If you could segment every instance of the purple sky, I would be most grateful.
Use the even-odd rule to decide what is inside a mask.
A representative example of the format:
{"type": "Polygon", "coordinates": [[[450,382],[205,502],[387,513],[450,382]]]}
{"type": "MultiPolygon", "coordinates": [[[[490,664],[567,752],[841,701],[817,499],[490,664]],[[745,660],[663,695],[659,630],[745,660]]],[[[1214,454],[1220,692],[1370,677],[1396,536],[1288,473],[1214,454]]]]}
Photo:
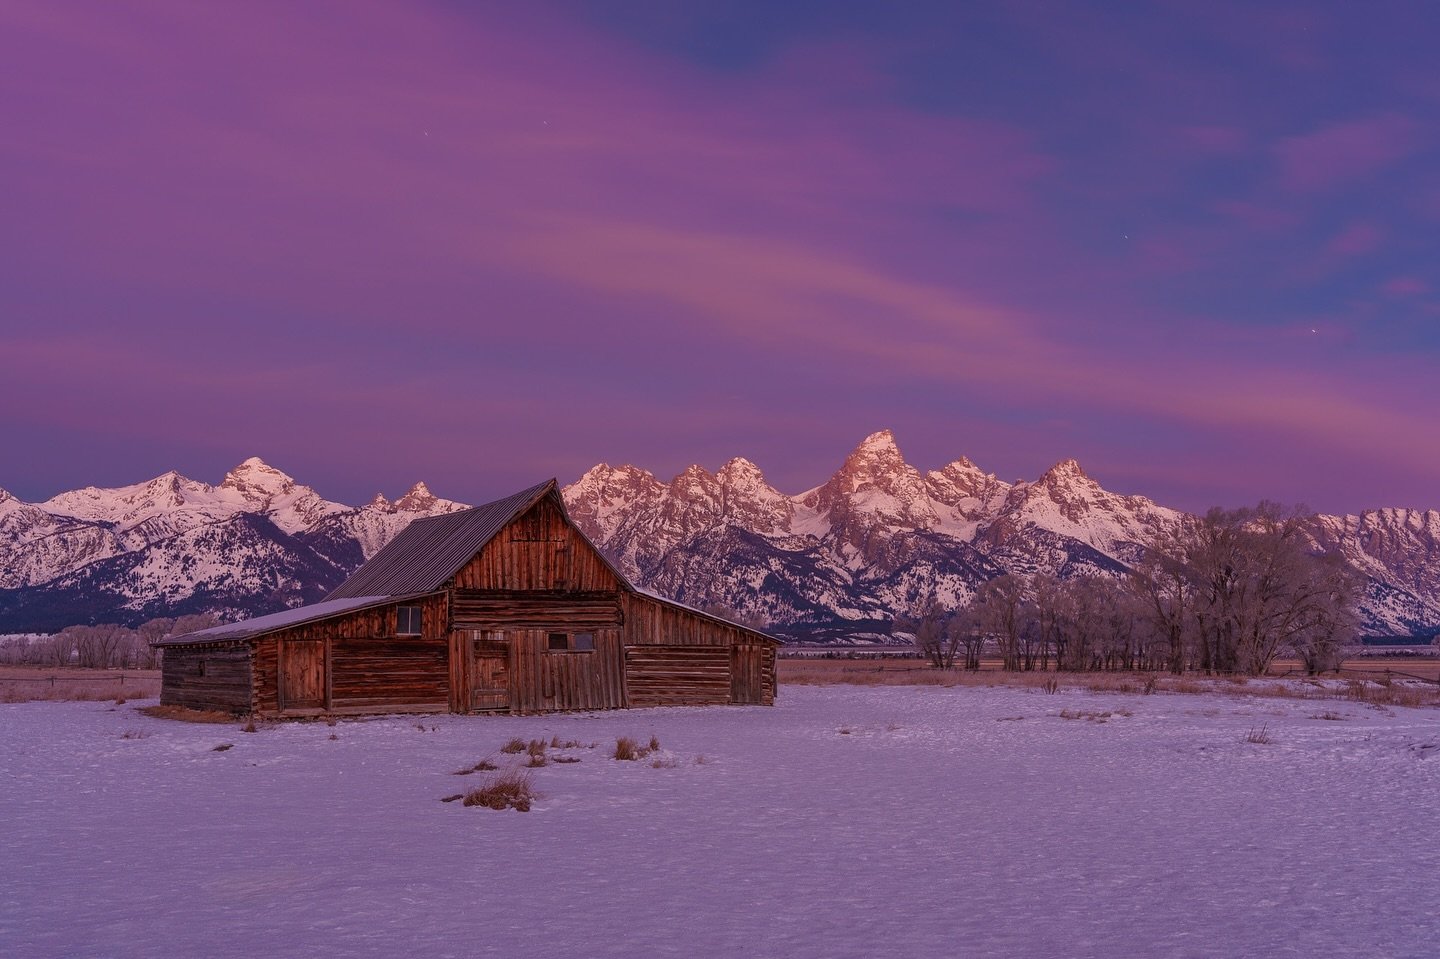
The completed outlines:
{"type": "Polygon", "coordinates": [[[1071,455],[1107,487],[1194,509],[1273,498],[1337,512],[1384,505],[1440,506],[1440,6],[1425,2],[993,3],[653,2],[610,4],[146,2],[11,0],[0,6],[0,389],[1,487],[32,501],[78,485],[132,483],[171,468],[209,482],[256,454],[336,499],[355,503],[424,478],[438,494],[476,502],[555,474],[567,482],[595,462],[633,462],[661,475],[745,454],[787,493],[821,482],[867,432],[891,427],[912,464],[931,469],[963,454],[1006,479],[1031,477],[1071,455]]]}

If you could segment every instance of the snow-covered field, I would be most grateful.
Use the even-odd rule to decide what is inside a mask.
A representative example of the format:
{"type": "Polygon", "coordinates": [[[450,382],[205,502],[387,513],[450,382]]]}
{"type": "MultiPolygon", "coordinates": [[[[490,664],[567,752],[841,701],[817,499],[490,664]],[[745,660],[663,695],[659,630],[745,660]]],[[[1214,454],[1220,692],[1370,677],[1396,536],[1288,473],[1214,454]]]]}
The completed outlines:
{"type": "Polygon", "coordinates": [[[785,687],[778,707],[671,709],[523,718],[407,717],[263,727],[259,732],[146,718],[132,704],[32,703],[0,707],[0,955],[19,957],[600,956],[793,957],[1432,957],[1440,954],[1440,712],[1329,702],[1180,695],[1126,696],[1009,688],[785,687]],[[542,798],[528,815],[439,801],[486,778],[451,774],[490,755],[509,739],[555,736],[601,746],[568,750],[582,761],[533,770],[542,798]],[[618,735],[654,736],[674,767],[617,762],[605,754],[618,735]],[[1263,727],[1271,743],[1245,742],[1263,727]]]}

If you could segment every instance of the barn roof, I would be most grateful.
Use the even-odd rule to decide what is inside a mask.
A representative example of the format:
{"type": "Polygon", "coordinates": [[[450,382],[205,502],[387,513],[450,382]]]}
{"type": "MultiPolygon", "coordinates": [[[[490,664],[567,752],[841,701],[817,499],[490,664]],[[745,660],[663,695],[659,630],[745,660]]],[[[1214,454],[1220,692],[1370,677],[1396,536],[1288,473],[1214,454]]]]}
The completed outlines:
{"type": "Polygon", "coordinates": [[[376,595],[340,599],[329,599],[316,603],[167,638],[154,642],[152,646],[160,647],[206,643],[238,641],[275,630],[308,623],[359,610],[370,606],[381,605],[406,598],[376,595]]]}
{"type": "Polygon", "coordinates": [[[493,502],[466,510],[415,520],[325,598],[331,600],[354,597],[427,593],[437,591],[487,545],[502,528],[558,487],[557,480],[551,480],[493,502]]]}

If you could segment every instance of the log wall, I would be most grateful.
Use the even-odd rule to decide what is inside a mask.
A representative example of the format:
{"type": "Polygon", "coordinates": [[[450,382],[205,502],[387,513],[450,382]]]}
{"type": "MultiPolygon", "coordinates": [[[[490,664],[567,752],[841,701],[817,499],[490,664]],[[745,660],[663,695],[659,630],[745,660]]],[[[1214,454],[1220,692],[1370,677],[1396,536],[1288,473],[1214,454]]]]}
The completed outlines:
{"type": "Polygon", "coordinates": [[[627,594],[623,600],[624,623],[622,632],[627,651],[627,687],[632,705],[658,705],[671,702],[695,705],[713,703],[773,704],[776,690],[775,651],[777,642],[752,631],[644,594],[627,594]],[[710,656],[685,650],[708,650],[714,651],[710,656]],[[657,647],[647,654],[646,647],[657,647]]]}
{"type": "Polygon", "coordinates": [[[696,705],[723,704],[730,701],[731,685],[730,648],[710,645],[665,646],[649,644],[627,647],[625,654],[627,692],[631,706],[696,705]]]}
{"type": "Polygon", "coordinates": [[[622,620],[621,597],[619,591],[569,591],[549,590],[523,591],[511,590],[481,591],[456,589],[452,602],[452,629],[507,629],[528,628],[572,632],[619,628],[622,620]]]}
{"type": "Polygon", "coordinates": [[[164,649],[162,656],[162,680],[161,703],[191,708],[246,713],[251,710],[251,651],[247,644],[226,646],[177,646],[164,649]]]}

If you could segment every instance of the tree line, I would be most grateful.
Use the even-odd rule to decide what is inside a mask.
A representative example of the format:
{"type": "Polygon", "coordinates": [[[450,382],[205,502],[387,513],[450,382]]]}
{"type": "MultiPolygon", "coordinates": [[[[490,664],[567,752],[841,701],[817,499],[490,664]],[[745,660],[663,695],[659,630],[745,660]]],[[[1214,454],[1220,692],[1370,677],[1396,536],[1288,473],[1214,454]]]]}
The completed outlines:
{"type": "Polygon", "coordinates": [[[74,666],[103,669],[154,669],[160,666],[160,651],[152,648],[149,643],[168,637],[207,628],[218,624],[216,617],[207,614],[152,619],[134,628],[111,624],[69,626],[54,635],[22,638],[0,647],[0,663],[13,665],[74,666]]]}
{"type": "Polygon", "coordinates": [[[897,623],[900,628],[915,634],[917,647],[936,667],[978,669],[982,653],[993,650],[1007,670],[1166,670],[1173,672],[1262,675],[1281,654],[1296,655],[1311,675],[1338,667],[1356,638],[1362,580],[1338,555],[1322,553],[1307,532],[1309,512],[1264,501],[1256,507],[1236,510],[1213,509],[1203,517],[1187,517],[1174,531],[1145,546],[1128,574],[1080,576],[1063,580],[1044,574],[1007,574],[985,582],[963,609],[946,609],[933,599],[897,623]]]}

